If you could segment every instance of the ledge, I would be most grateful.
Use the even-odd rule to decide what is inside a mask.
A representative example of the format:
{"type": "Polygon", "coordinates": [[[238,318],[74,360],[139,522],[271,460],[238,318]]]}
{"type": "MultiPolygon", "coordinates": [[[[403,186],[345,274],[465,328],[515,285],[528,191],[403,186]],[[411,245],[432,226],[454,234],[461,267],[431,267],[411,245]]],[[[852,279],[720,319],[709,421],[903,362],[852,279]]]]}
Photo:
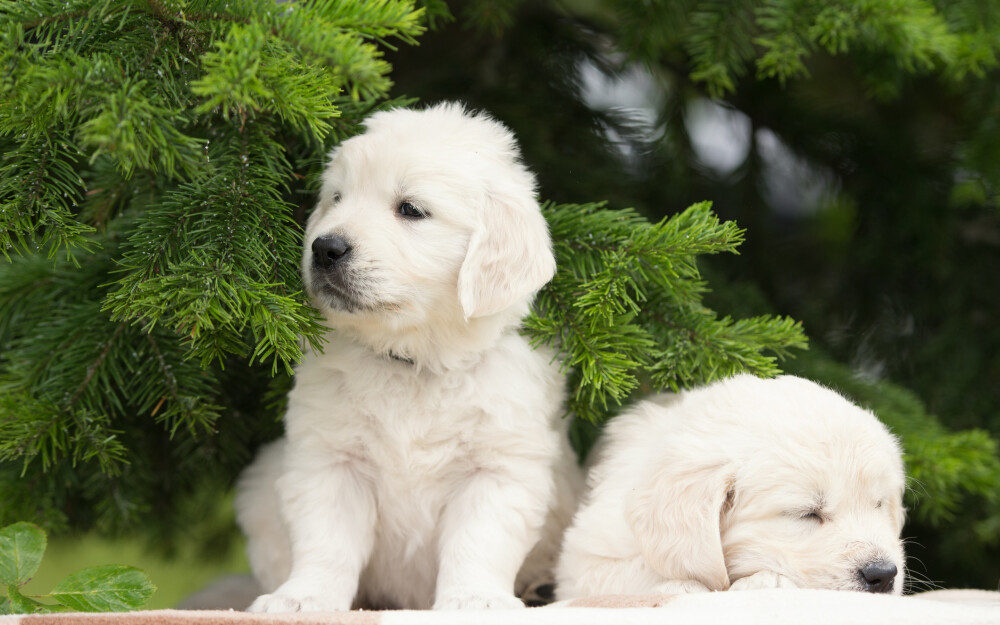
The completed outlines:
{"type": "Polygon", "coordinates": [[[786,625],[1000,625],[1000,592],[969,590],[938,591],[903,597],[819,590],[759,590],[753,591],[651,596],[608,596],[561,602],[545,607],[520,610],[428,611],[409,610],[274,614],[252,614],[230,610],[159,610],[124,613],[72,613],[1,616],[0,625],[369,625],[689,625],[698,625],[706,623],[786,625]]]}

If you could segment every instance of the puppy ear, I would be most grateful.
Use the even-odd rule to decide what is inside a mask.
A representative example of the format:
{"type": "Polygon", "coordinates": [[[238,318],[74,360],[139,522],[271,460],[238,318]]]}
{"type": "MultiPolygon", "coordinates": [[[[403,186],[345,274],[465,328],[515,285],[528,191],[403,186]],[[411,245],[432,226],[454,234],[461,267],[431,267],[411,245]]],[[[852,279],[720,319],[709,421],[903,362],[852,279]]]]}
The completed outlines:
{"type": "Polygon", "coordinates": [[[458,283],[459,298],[466,319],[493,315],[533,295],[554,276],[556,268],[546,221],[533,197],[502,196],[494,193],[487,196],[478,226],[472,234],[466,256],[459,272],[458,283]]]}
{"type": "Polygon", "coordinates": [[[720,528],[721,519],[728,509],[735,469],[729,465],[694,467],[689,471],[679,471],[674,464],[664,464],[648,474],[647,479],[626,498],[626,518],[641,548],[643,557],[652,568],[669,580],[696,580],[712,590],[725,590],[729,588],[729,579],[723,552],[720,528]]]}

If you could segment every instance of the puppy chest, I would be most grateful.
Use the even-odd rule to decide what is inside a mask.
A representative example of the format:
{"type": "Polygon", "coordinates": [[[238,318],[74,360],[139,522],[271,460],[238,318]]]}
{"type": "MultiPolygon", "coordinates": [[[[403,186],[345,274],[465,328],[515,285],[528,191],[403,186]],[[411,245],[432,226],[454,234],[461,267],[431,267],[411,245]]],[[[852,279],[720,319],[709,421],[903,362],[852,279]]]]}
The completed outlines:
{"type": "Polygon", "coordinates": [[[480,470],[507,472],[512,467],[533,464],[544,470],[555,451],[558,436],[546,416],[511,401],[498,406],[482,406],[476,394],[466,386],[441,381],[386,379],[376,387],[357,384],[352,377],[352,384],[322,385],[298,384],[292,395],[286,422],[289,439],[313,448],[321,445],[325,457],[348,457],[371,482],[377,497],[388,508],[399,502],[446,502],[469,476],[480,470]]]}
{"type": "Polygon", "coordinates": [[[399,490],[398,496],[404,498],[410,493],[419,492],[421,497],[431,495],[433,490],[451,488],[451,483],[471,473],[495,455],[478,439],[474,429],[470,431],[435,423],[395,420],[390,422],[376,417],[371,419],[362,456],[370,463],[381,490],[390,491],[399,490]]]}

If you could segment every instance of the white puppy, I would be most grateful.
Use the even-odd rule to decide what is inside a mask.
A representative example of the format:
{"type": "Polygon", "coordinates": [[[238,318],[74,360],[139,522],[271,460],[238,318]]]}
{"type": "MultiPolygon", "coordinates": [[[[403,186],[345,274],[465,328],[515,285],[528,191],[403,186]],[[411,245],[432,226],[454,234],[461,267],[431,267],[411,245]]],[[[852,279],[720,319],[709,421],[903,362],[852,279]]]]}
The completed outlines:
{"type": "Polygon", "coordinates": [[[742,375],[698,389],[641,402],[609,423],[589,475],[590,493],[566,534],[557,573],[557,595],[561,599],[607,594],[643,594],[774,587],[795,587],[901,593],[903,577],[903,549],[899,537],[903,522],[904,471],[898,442],[870,412],[858,408],[837,393],[806,380],[789,376],[768,380],[742,375]]]}
{"type": "Polygon", "coordinates": [[[259,612],[345,610],[351,607],[471,608],[523,606],[515,594],[553,571],[561,533],[572,517],[577,470],[563,418],[563,380],[549,350],[533,350],[517,331],[536,291],[554,276],[555,266],[548,230],[535,199],[533,175],[521,164],[515,138],[503,125],[482,114],[467,114],[459,104],[444,104],[423,111],[397,110],[373,114],[364,133],[341,144],[324,174],[319,203],[307,224],[302,268],[307,289],[331,328],[323,353],[310,351],[298,368],[285,419],[286,437],[265,448],[240,479],[236,503],[238,521],[248,536],[251,567],[265,591],[249,608],[259,612]]]}

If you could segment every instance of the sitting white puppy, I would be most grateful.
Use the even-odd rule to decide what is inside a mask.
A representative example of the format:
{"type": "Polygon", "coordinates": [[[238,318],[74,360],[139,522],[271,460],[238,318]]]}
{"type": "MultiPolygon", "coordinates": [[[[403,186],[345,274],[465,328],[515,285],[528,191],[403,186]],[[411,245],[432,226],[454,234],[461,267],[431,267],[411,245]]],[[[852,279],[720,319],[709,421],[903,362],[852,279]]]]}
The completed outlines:
{"type": "Polygon", "coordinates": [[[900,594],[903,580],[903,550],[899,536],[904,520],[902,501],[905,479],[900,447],[882,423],[835,392],[804,379],[788,376],[767,380],[743,374],[702,388],[642,402],[609,422],[589,475],[590,494],[567,531],[557,572],[557,596],[561,599],[607,594],[650,594],[780,587],[853,590],[900,594]]]}
{"type": "Polygon", "coordinates": [[[503,125],[482,114],[467,114],[460,105],[446,104],[423,110],[395,110],[372,115],[363,134],[345,141],[331,156],[316,209],[307,224],[302,269],[307,290],[330,327],[324,352],[310,351],[298,368],[285,419],[286,437],[265,448],[240,479],[236,503],[238,521],[247,535],[251,567],[265,592],[249,608],[258,612],[347,610],[352,607],[455,608],[522,607],[515,593],[553,573],[561,533],[572,517],[578,472],[563,420],[563,380],[549,350],[533,350],[517,330],[537,290],[552,278],[556,267],[546,224],[536,201],[534,176],[521,164],[515,138],[503,125]]]}

